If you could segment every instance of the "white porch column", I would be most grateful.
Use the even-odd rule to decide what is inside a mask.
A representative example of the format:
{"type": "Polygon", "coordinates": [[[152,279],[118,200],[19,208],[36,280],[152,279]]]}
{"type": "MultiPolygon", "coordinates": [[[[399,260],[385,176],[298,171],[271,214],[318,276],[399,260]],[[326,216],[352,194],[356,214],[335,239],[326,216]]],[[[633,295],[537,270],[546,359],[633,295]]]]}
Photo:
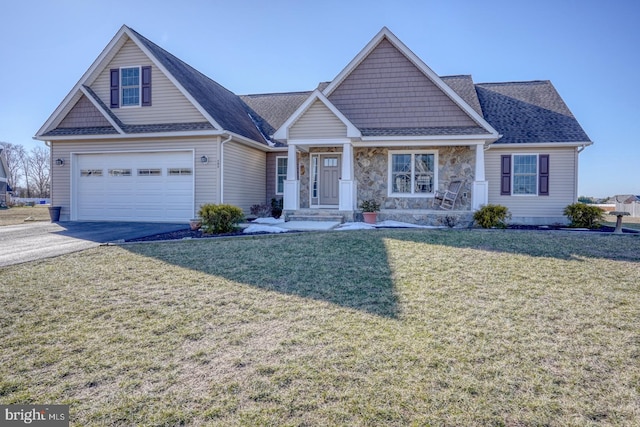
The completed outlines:
{"type": "Polygon", "coordinates": [[[295,145],[288,145],[287,174],[284,184],[283,205],[284,210],[299,210],[299,181],[297,178],[297,151],[295,145]]]}
{"type": "Polygon", "coordinates": [[[479,209],[483,205],[488,204],[488,183],[485,179],[485,169],[484,146],[485,145],[481,144],[475,146],[476,153],[475,160],[475,181],[473,182],[472,197],[472,209],[475,210],[479,209]]]}
{"type": "Polygon", "coordinates": [[[350,211],[355,210],[356,196],[356,185],[353,175],[353,149],[352,144],[349,142],[343,144],[342,163],[341,177],[339,187],[339,210],[350,211]]]}

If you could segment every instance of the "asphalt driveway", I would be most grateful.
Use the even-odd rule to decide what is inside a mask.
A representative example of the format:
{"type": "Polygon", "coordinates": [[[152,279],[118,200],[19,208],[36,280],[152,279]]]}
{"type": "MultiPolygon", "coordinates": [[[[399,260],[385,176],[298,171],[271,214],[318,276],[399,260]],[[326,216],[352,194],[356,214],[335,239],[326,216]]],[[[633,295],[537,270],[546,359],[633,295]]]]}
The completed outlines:
{"type": "Polygon", "coordinates": [[[0,267],[47,258],[90,248],[104,243],[121,241],[189,228],[188,224],[146,223],[116,222],[62,222],[56,223],[38,222],[17,225],[0,227],[0,267]]]}

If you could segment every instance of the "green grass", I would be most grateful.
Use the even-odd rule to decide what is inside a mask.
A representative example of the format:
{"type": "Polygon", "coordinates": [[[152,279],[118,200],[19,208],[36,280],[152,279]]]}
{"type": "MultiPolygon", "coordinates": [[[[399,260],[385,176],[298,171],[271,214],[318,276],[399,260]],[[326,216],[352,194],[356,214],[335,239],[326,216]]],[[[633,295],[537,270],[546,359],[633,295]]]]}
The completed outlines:
{"type": "Polygon", "coordinates": [[[561,232],[379,230],[335,233],[321,233],[101,247],[53,259],[0,269],[0,403],[70,403],[72,425],[361,425],[638,425],[640,419],[640,237],[561,232]]]}
{"type": "Polygon", "coordinates": [[[21,224],[31,221],[50,221],[50,217],[48,209],[48,206],[42,205],[36,205],[32,207],[27,206],[21,207],[11,207],[7,209],[0,209],[0,226],[3,226],[21,224]]]}

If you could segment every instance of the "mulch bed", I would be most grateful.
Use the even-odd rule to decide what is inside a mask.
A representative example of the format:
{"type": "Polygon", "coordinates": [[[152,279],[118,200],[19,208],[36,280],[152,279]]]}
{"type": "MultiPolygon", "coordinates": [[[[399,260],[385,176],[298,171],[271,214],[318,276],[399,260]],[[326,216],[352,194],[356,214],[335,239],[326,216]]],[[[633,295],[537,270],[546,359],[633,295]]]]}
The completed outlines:
{"type": "MultiPolygon", "coordinates": [[[[264,232],[246,234],[241,230],[228,233],[216,234],[208,234],[198,230],[194,231],[188,229],[154,235],[128,240],[125,242],[143,242],[150,241],[173,240],[199,239],[240,236],[246,236],[266,234],[272,234],[264,232]]],[[[511,225],[506,229],[515,230],[548,231],[551,230],[565,231],[569,228],[566,226],[554,225],[541,227],[532,225],[511,225]]],[[[602,226],[599,229],[583,230],[584,231],[606,233],[612,233],[616,227],[602,226]]],[[[640,233],[640,231],[625,229],[623,233],[640,233]]],[[[289,231],[289,233],[298,231],[289,231]]]]}

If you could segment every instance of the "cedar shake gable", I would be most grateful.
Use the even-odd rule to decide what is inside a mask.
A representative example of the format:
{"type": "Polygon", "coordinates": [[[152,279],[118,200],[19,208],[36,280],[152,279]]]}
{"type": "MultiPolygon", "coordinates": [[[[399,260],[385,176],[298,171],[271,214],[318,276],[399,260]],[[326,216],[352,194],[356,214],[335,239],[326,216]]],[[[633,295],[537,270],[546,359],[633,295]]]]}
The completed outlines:
{"type": "Polygon", "coordinates": [[[384,36],[377,45],[329,94],[328,99],[356,126],[361,129],[443,129],[447,129],[466,128],[476,127],[479,133],[489,133],[474,120],[402,52],[384,36]]]}
{"type": "Polygon", "coordinates": [[[495,144],[550,143],[573,143],[580,142],[591,143],[589,138],[553,86],[550,81],[531,81],[525,82],[490,83],[476,84],[476,89],[484,117],[502,136],[495,144]]]}

